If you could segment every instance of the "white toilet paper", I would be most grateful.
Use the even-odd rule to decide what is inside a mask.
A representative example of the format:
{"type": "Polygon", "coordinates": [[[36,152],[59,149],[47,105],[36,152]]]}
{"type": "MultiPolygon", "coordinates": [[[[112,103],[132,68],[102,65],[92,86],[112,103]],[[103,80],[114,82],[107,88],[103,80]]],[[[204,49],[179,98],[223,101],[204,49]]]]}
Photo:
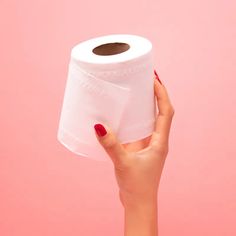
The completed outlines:
{"type": "Polygon", "coordinates": [[[94,128],[94,124],[99,123],[108,125],[116,135],[122,144],[139,140],[152,134],[155,123],[156,109],[153,84],[152,43],[147,39],[137,35],[119,34],[115,34],[94,38],[80,43],[72,49],[68,72],[68,75],[61,112],[57,137],[62,144],[71,151],[81,156],[103,161],[110,160],[107,154],[96,138],[94,128]]]}

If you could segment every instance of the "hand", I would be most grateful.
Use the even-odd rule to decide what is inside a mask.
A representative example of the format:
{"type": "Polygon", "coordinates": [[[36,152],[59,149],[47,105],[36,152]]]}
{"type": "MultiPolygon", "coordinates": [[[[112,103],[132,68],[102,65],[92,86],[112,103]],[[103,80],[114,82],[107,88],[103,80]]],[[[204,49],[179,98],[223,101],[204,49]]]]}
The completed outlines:
{"type": "Polygon", "coordinates": [[[125,200],[131,198],[142,198],[144,199],[150,197],[155,196],[156,192],[158,189],[159,183],[165,160],[169,150],[168,143],[170,129],[172,120],[174,113],[174,109],[171,103],[165,86],[159,82],[157,75],[154,79],[154,93],[157,103],[159,112],[157,115],[155,129],[151,136],[133,143],[121,144],[110,128],[104,124],[106,134],[103,136],[96,135],[98,140],[110,157],[114,164],[115,173],[120,192],[120,196],[122,204],[125,204],[125,200]]]}

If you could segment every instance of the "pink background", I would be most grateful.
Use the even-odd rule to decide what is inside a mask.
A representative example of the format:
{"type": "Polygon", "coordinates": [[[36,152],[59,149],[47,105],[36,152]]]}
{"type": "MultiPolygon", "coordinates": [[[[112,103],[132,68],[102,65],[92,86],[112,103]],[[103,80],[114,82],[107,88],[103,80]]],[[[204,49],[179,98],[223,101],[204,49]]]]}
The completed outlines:
{"type": "Polygon", "coordinates": [[[164,0],[116,1],[105,0],[97,1],[74,1],[62,0],[56,1],[0,0],[0,54],[0,106],[1,110],[0,135],[0,236],[95,235],[123,236],[123,210],[119,201],[117,188],[111,162],[103,163],[79,157],[68,151],[57,141],[56,136],[66,80],[69,56],[72,46],[84,40],[98,36],[115,33],[127,33],[141,35],[148,38],[153,42],[155,54],[155,65],[162,81],[167,87],[176,112],[174,117],[170,139],[170,150],[161,181],[159,192],[159,236],[197,236],[201,235],[228,236],[236,235],[236,152],[235,148],[236,116],[236,81],[236,5],[234,0],[206,0],[192,1],[187,0],[169,1],[164,0]]]}

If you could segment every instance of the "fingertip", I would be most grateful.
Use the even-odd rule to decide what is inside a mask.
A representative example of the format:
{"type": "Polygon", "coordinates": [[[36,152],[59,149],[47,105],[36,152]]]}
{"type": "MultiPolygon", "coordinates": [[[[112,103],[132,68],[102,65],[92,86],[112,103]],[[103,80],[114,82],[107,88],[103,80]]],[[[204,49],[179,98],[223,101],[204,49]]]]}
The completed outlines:
{"type": "Polygon", "coordinates": [[[107,133],[107,131],[105,127],[103,127],[105,126],[99,123],[97,124],[96,125],[95,123],[94,128],[98,136],[101,137],[105,136],[107,133]]]}
{"type": "Polygon", "coordinates": [[[162,83],[158,75],[156,70],[154,68],[154,72],[155,78],[162,86],[162,83]]]}

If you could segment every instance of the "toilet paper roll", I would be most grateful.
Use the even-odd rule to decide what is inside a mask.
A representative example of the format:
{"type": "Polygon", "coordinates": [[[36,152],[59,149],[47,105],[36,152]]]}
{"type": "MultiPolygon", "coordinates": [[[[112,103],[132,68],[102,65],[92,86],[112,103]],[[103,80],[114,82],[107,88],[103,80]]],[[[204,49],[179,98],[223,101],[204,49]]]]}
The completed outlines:
{"type": "Polygon", "coordinates": [[[103,161],[109,160],[108,155],[96,138],[94,128],[94,124],[99,123],[108,125],[113,131],[122,144],[136,141],[151,135],[154,129],[156,112],[156,106],[154,94],[153,66],[152,43],[147,39],[138,35],[120,34],[113,34],[90,39],[82,42],[72,48],[68,71],[68,75],[66,84],[57,137],[60,142],[68,149],[74,153],[81,156],[103,161]]]}

